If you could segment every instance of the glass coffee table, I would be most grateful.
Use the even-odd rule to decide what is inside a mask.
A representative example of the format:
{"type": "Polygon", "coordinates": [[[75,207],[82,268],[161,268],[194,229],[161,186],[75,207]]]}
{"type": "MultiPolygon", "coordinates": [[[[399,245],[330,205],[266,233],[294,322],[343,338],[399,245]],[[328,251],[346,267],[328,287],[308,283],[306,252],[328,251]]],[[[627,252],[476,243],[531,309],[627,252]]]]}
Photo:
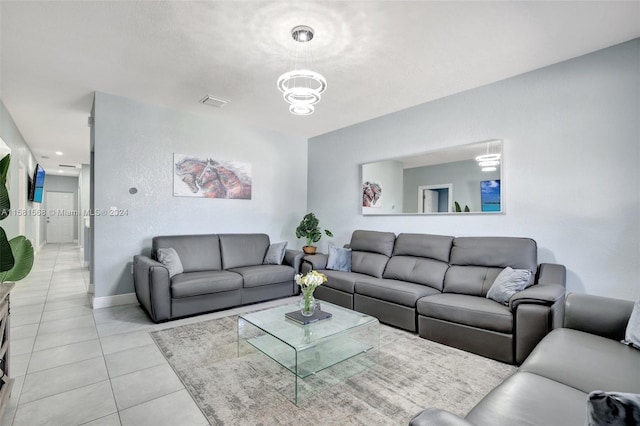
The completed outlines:
{"type": "Polygon", "coordinates": [[[373,317],[325,302],[321,302],[321,310],[331,313],[332,317],[309,324],[303,325],[285,318],[285,314],[299,309],[299,304],[292,304],[240,315],[238,319],[238,357],[259,351],[280,365],[285,375],[291,377],[293,384],[279,390],[295,404],[312,395],[322,388],[336,384],[357,373],[366,370],[377,363],[379,342],[379,321],[373,317]]]}

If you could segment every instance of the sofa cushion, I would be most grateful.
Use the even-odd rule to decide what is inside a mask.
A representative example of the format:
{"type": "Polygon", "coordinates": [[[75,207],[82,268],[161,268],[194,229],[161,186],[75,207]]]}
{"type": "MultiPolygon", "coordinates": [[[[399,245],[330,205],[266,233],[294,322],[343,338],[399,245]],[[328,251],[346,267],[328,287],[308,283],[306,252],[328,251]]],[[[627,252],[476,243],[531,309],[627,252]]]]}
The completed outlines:
{"type": "Polygon", "coordinates": [[[229,269],[229,272],[233,272],[242,276],[244,288],[256,287],[290,281],[293,283],[295,272],[293,267],[286,265],[258,265],[256,266],[249,266],[229,269]]]}
{"type": "Polygon", "coordinates": [[[484,297],[499,273],[508,266],[515,269],[527,269],[533,272],[529,284],[534,282],[537,265],[537,246],[534,240],[526,238],[500,237],[461,237],[453,239],[450,261],[451,267],[447,272],[444,283],[444,291],[453,293],[470,294],[484,297]]]}
{"type": "Polygon", "coordinates": [[[596,390],[613,390],[621,392],[640,393],[640,352],[615,340],[571,329],[562,328],[553,330],[540,342],[521,366],[520,371],[525,371],[537,374],[562,383],[587,393],[596,390]]]}
{"type": "Polygon", "coordinates": [[[185,273],[174,276],[171,280],[171,294],[172,298],[180,298],[227,291],[238,290],[242,288],[242,277],[238,274],[226,271],[206,271],[202,272],[193,272],[185,273]]]}
{"type": "Polygon", "coordinates": [[[437,319],[502,333],[512,333],[513,325],[513,317],[511,312],[508,307],[502,305],[492,300],[480,297],[458,294],[448,294],[444,293],[422,298],[417,303],[417,311],[421,315],[437,319]]]}
{"type": "Polygon", "coordinates": [[[157,251],[157,255],[158,261],[164,265],[167,269],[169,273],[170,278],[176,275],[184,272],[183,266],[177,253],[174,248],[159,248],[157,251]]]}
{"type": "Polygon", "coordinates": [[[485,297],[497,277],[504,268],[495,268],[483,266],[457,266],[453,265],[448,268],[445,274],[443,286],[443,292],[448,293],[454,293],[485,297]]]}
{"type": "Polygon", "coordinates": [[[469,266],[483,266],[504,268],[508,266],[519,269],[528,269],[534,273],[537,268],[537,246],[534,240],[526,238],[502,237],[458,237],[453,240],[450,262],[452,265],[469,266]]]}
{"type": "Polygon", "coordinates": [[[381,254],[368,252],[352,251],[351,262],[351,271],[377,278],[381,278],[386,265],[390,257],[381,254]]]}
{"type": "Polygon", "coordinates": [[[368,278],[370,279],[358,280],[355,284],[355,292],[359,294],[405,306],[411,307],[415,307],[418,300],[422,297],[440,293],[439,291],[425,285],[389,279],[382,279],[368,278]]]}
{"type": "Polygon", "coordinates": [[[399,280],[426,285],[427,285],[442,292],[444,277],[448,268],[448,264],[440,261],[426,258],[400,255],[394,255],[388,262],[383,274],[383,278],[395,280],[399,280]]]}
{"type": "Polygon", "coordinates": [[[506,380],[487,395],[465,416],[468,421],[477,426],[514,425],[584,425],[586,417],[586,406],[587,394],[543,377],[530,373],[518,372],[506,380]]]}
{"type": "Polygon", "coordinates": [[[223,269],[229,269],[247,266],[261,265],[265,255],[270,245],[269,236],[265,234],[220,234],[220,247],[223,269]]]}
{"type": "Polygon", "coordinates": [[[327,269],[349,272],[351,271],[351,256],[352,252],[350,248],[343,248],[337,247],[330,243],[328,246],[328,256],[326,268],[327,269]]]}
{"type": "Polygon", "coordinates": [[[389,257],[392,255],[395,241],[395,234],[390,232],[369,231],[363,230],[357,230],[353,232],[349,247],[354,251],[359,251],[377,253],[389,257]]]}
{"type": "Polygon", "coordinates": [[[448,263],[450,255],[452,244],[454,237],[437,235],[423,234],[418,234],[400,233],[396,239],[393,252],[393,256],[412,256],[433,259],[448,263]]]}
{"type": "Polygon", "coordinates": [[[321,270],[318,272],[324,273],[327,277],[327,282],[323,283],[322,286],[331,288],[348,293],[353,294],[355,290],[355,282],[358,280],[363,280],[371,277],[367,275],[353,272],[349,272],[329,270],[321,270]]]}
{"type": "Polygon", "coordinates": [[[208,235],[187,235],[165,236],[157,236],[152,239],[152,258],[158,260],[157,251],[160,248],[174,248],[180,259],[183,267],[184,272],[211,271],[222,269],[219,240],[217,235],[210,234],[208,235]]]}

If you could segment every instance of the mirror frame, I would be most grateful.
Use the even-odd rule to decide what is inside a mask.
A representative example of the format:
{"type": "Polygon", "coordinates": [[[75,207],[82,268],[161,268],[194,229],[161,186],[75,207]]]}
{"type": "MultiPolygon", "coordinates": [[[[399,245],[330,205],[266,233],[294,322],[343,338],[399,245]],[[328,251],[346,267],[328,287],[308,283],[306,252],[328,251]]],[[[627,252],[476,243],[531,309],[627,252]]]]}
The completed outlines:
{"type": "MultiPolygon", "coordinates": [[[[366,216],[398,216],[417,215],[422,216],[445,215],[488,215],[505,214],[504,167],[504,144],[502,139],[492,139],[465,144],[391,158],[385,158],[360,164],[360,173],[361,191],[360,195],[361,215],[366,216]],[[413,160],[412,164],[422,164],[426,167],[472,160],[479,161],[475,158],[479,155],[500,153],[499,177],[485,180],[493,182],[499,179],[500,209],[496,211],[481,211],[457,212],[454,208],[455,195],[454,186],[451,182],[435,184],[426,183],[417,187],[427,189],[447,191],[446,200],[443,204],[448,205],[448,211],[432,212],[407,212],[395,213],[388,210],[380,213],[375,212],[378,206],[370,205],[378,200],[383,201],[384,194],[380,185],[373,180],[369,181],[364,167],[387,163],[396,169],[402,166],[400,186],[403,186],[404,176],[404,170],[411,168],[423,167],[419,165],[412,165],[406,167],[408,161],[413,160]],[[434,159],[443,158],[441,162],[434,159]],[[399,164],[392,165],[392,161],[399,164]]],[[[418,193],[418,209],[422,199],[418,193]]],[[[403,199],[407,196],[403,188],[403,199]]],[[[391,209],[396,208],[392,204],[391,209]]],[[[460,207],[464,209],[464,205],[460,207]]]]}

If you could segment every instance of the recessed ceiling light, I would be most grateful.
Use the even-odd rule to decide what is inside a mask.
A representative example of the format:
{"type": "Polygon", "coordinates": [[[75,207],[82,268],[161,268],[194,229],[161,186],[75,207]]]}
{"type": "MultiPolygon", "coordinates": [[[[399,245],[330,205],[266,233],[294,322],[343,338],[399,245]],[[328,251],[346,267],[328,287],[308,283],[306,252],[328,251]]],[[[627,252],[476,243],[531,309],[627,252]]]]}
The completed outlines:
{"type": "Polygon", "coordinates": [[[59,156],[63,155],[64,154],[60,151],[56,151],[55,154],[59,156]]]}
{"type": "Polygon", "coordinates": [[[59,173],[62,174],[65,172],[62,170],[58,170],[59,173]]]}

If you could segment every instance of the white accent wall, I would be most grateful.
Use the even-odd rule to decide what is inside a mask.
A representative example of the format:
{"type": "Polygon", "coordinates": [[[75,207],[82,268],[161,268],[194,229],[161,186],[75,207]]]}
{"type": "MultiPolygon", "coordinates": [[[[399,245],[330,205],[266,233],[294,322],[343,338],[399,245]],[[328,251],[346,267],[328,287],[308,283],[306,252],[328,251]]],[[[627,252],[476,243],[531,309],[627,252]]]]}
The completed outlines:
{"type": "MultiPolygon", "coordinates": [[[[567,287],[569,291],[632,299],[640,299],[640,43],[638,39],[581,57],[375,119],[310,139],[308,190],[308,209],[316,213],[321,225],[334,231],[333,243],[340,245],[348,242],[354,229],[441,234],[459,236],[521,236],[534,238],[538,244],[539,261],[561,263],[567,266],[567,287]],[[361,215],[360,164],[491,139],[503,139],[503,173],[504,215],[366,216],[361,215]]],[[[325,252],[328,239],[322,239],[319,247],[325,252]]]]}
{"type": "Polygon", "coordinates": [[[225,120],[224,110],[212,112],[206,105],[202,116],[184,113],[102,93],[96,93],[95,102],[93,185],[93,209],[100,210],[115,207],[128,213],[122,216],[95,216],[93,223],[94,258],[93,279],[96,298],[127,294],[134,291],[131,267],[134,254],[149,254],[152,237],[160,235],[249,232],[268,233],[272,242],[288,241],[290,248],[300,248],[302,244],[295,237],[295,228],[306,212],[307,164],[307,140],[241,125],[225,120]],[[250,163],[252,167],[252,200],[173,197],[173,153],[187,154],[250,163]],[[137,188],[137,194],[129,194],[129,188],[137,188]]]}

